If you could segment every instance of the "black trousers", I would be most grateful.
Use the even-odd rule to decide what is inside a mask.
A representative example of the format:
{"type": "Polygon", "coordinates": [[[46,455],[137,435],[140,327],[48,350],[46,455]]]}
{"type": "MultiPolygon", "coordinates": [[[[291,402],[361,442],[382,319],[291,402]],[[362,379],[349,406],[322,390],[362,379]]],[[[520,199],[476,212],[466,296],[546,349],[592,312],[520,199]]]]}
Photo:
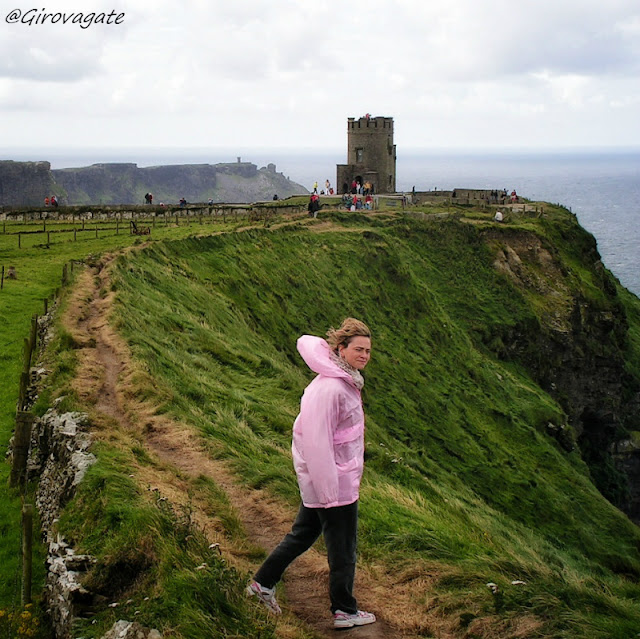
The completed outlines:
{"type": "Polygon", "coordinates": [[[356,560],[358,509],[358,501],[348,505],[324,509],[301,506],[291,530],[269,556],[255,575],[255,580],[263,586],[273,588],[280,579],[290,563],[310,548],[322,532],[327,550],[330,573],[329,578],[329,592],[332,612],[339,610],[352,614],[357,613],[357,604],[353,594],[356,560]]]}

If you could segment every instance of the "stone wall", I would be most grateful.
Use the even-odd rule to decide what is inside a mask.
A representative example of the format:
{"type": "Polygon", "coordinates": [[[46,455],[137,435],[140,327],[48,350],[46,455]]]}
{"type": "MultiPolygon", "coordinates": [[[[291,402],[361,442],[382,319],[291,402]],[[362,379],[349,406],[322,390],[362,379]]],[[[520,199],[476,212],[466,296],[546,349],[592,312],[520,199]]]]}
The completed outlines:
{"type": "MultiPolygon", "coordinates": [[[[88,414],[77,412],[60,413],[57,409],[63,398],[59,398],[45,415],[35,419],[32,427],[27,466],[27,480],[37,485],[35,502],[40,518],[42,535],[47,555],[46,562],[47,574],[42,598],[52,625],[54,639],[72,639],[74,619],[80,615],[84,616],[108,604],[104,597],[90,592],[82,584],[83,577],[96,563],[91,555],[76,553],[59,532],[57,525],[62,510],[73,497],[77,487],[82,481],[88,469],[97,461],[90,449],[92,443],[88,414]]],[[[119,619],[102,639],[162,639],[158,630],[146,628],[135,622],[119,619]]],[[[48,371],[35,365],[31,370],[29,386],[25,408],[31,407],[36,400],[48,371]]],[[[43,350],[52,338],[52,311],[38,319],[38,342],[43,350]]],[[[8,458],[14,453],[12,439],[8,452],[8,458]]]]}
{"type": "Polygon", "coordinates": [[[39,479],[36,495],[36,505],[40,514],[43,538],[47,551],[47,576],[44,597],[57,639],[70,639],[72,635],[72,623],[78,608],[94,605],[92,595],[80,584],[82,576],[95,562],[89,555],[77,555],[58,532],[56,524],[62,508],[72,497],[87,470],[97,460],[89,450],[91,438],[88,432],[87,415],[80,413],[69,413],[59,414],[52,408],[43,417],[36,420],[32,433],[31,455],[28,468],[30,480],[39,479]]]}
{"type": "MultiPolygon", "coordinates": [[[[36,420],[32,433],[31,454],[28,469],[31,480],[39,479],[36,495],[36,505],[40,514],[43,536],[47,551],[47,575],[44,598],[56,639],[71,639],[73,635],[73,624],[75,616],[91,614],[91,610],[108,605],[104,597],[90,592],[82,584],[83,577],[96,562],[91,555],[76,553],[57,530],[57,522],[61,511],[71,498],[88,469],[97,460],[90,450],[92,438],[89,432],[89,423],[87,414],[75,412],[59,414],[55,409],[50,409],[43,417],[36,420]]],[[[146,628],[137,623],[120,619],[102,639],[162,639],[158,630],[146,628]]]]}
{"type": "Polygon", "coordinates": [[[418,205],[428,203],[440,203],[450,200],[451,204],[468,205],[485,205],[489,204],[498,205],[507,205],[511,203],[511,196],[504,196],[502,190],[456,188],[452,190],[417,191],[411,194],[412,203],[418,205]]]}

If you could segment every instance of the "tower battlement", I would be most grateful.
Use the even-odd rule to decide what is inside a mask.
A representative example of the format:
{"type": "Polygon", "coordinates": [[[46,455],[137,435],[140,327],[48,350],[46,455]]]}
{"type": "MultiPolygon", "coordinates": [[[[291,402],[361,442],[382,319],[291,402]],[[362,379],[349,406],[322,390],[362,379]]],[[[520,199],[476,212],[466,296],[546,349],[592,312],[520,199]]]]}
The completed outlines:
{"type": "Polygon", "coordinates": [[[365,128],[365,129],[372,128],[377,129],[377,128],[393,130],[393,118],[391,117],[380,116],[372,117],[363,116],[357,119],[352,117],[348,118],[348,130],[353,130],[365,128]]]}

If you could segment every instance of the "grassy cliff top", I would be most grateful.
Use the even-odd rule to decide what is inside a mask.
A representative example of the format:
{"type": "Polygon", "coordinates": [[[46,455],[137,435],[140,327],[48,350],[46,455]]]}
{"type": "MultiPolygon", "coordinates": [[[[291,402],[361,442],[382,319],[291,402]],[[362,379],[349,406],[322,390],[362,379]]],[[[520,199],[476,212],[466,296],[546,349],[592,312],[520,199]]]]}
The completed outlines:
{"type": "MultiPolygon", "coordinates": [[[[599,357],[625,373],[615,409],[621,414],[640,377],[639,306],[600,265],[594,240],[565,209],[545,205],[545,214],[494,223],[489,213],[469,209],[448,215],[441,209],[425,209],[419,218],[393,211],[365,215],[323,211],[320,217],[214,235],[162,240],[120,255],[101,271],[99,287],[90,276],[77,283],[83,293],[70,298],[50,360],[54,373],[40,406],[64,393],[63,408],[89,410],[96,428],[98,460],[63,516],[59,529],[79,548],[98,557],[88,582],[106,597],[135,601],[143,623],[180,636],[222,636],[221,626],[248,636],[281,636],[240,599],[243,578],[260,562],[260,529],[279,525],[247,519],[247,503],[267,503],[265,517],[294,513],[298,497],[289,451],[291,427],[303,388],[313,378],[294,348],[300,333],[320,335],[347,315],[364,319],[373,331],[373,353],[363,393],[367,423],[366,467],[361,496],[360,561],[364,583],[377,585],[362,593],[392,628],[404,618],[411,636],[492,637],[629,637],[639,626],[640,531],[597,490],[572,410],[583,398],[571,385],[557,393],[544,381],[579,351],[586,381],[599,373],[587,367],[599,357]],[[117,389],[126,423],[98,409],[100,392],[85,359],[100,339],[111,341],[122,364],[117,389]],[[114,335],[83,339],[73,316],[100,299],[114,335]],[[149,499],[149,485],[157,486],[174,506],[168,512],[149,499]],[[220,564],[205,551],[210,540],[222,543],[227,563],[220,564]],[[612,327],[593,333],[591,327],[610,316],[612,327]],[[577,322],[576,307],[590,320],[577,322]],[[113,575],[125,575],[113,589],[113,575]]],[[[97,636],[117,615],[105,606],[95,624],[80,622],[82,636],[97,636]]],[[[292,585],[282,590],[292,611],[300,605],[292,585]]],[[[293,622],[287,633],[307,633],[293,622]]]]}

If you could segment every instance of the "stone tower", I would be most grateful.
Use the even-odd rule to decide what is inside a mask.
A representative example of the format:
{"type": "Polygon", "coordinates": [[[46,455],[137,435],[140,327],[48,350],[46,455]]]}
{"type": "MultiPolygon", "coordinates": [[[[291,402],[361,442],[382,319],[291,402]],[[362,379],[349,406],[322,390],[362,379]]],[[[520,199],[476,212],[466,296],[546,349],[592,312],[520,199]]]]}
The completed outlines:
{"type": "Polygon", "coordinates": [[[336,185],[338,193],[350,192],[352,182],[356,180],[363,184],[370,181],[374,193],[393,193],[396,189],[396,149],[393,139],[393,117],[372,117],[367,115],[358,119],[348,118],[347,132],[348,138],[348,151],[347,164],[337,166],[337,176],[336,185]]]}

